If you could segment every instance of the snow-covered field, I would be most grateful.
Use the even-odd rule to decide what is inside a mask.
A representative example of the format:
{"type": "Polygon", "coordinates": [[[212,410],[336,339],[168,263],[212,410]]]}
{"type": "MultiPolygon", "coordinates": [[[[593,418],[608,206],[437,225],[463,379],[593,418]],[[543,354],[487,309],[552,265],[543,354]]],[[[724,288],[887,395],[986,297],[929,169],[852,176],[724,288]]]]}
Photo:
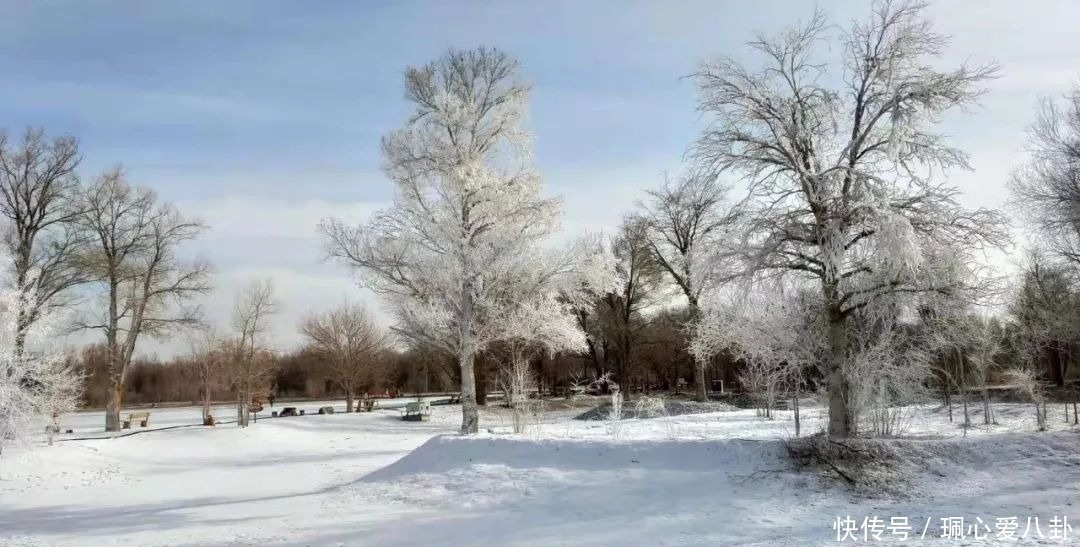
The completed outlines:
{"type": "MultiPolygon", "coordinates": [[[[907,517],[912,530],[906,543],[976,545],[995,543],[996,517],[1018,517],[1017,537],[1024,533],[1030,516],[1040,518],[1041,541],[1032,528],[1022,545],[1067,545],[1074,540],[1052,539],[1052,517],[1080,518],[1080,436],[1052,413],[1053,432],[1035,434],[1031,406],[995,404],[999,426],[971,429],[966,439],[944,411],[931,407],[913,409],[908,442],[925,466],[907,496],[860,496],[815,475],[791,471],[782,441],[793,429],[787,412],[768,422],[745,410],[612,422],[571,420],[574,410],[551,412],[528,435],[504,435],[511,421],[502,409],[485,409],[481,425],[494,430],[473,438],[455,437],[459,406],[435,406],[431,422],[401,422],[396,410],[261,420],[245,430],[231,426],[176,428],[116,438],[63,441],[52,447],[7,451],[0,460],[0,545],[352,545],[824,545],[837,543],[836,518],[907,517]],[[942,540],[941,518],[964,517],[967,527],[979,518],[988,526],[987,539],[942,540]],[[917,540],[930,517],[925,541],[917,540]]],[[[162,427],[198,418],[198,409],[153,410],[152,423],[162,427]]],[[[75,416],[64,427],[92,429],[96,415],[75,416]]],[[[804,432],[820,428],[820,410],[807,409],[804,432]]]]}

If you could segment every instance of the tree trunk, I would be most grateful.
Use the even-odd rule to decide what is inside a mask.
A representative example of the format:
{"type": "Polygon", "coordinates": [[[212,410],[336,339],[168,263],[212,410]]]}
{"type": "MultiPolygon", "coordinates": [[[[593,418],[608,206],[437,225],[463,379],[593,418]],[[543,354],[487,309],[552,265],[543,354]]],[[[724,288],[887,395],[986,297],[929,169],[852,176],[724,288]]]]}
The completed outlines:
{"type": "Polygon", "coordinates": [[[203,400],[202,404],[203,424],[206,425],[210,425],[210,421],[212,414],[211,406],[212,400],[212,393],[211,386],[208,380],[205,380],[203,388],[203,400]]]}
{"type": "Polygon", "coordinates": [[[479,406],[486,406],[487,388],[487,369],[483,363],[479,369],[474,371],[475,397],[476,404],[479,406]]]}
{"type": "MultiPolygon", "coordinates": [[[[242,381],[238,395],[237,408],[237,423],[238,427],[247,427],[247,404],[250,399],[247,390],[246,376],[242,381]]],[[[246,369],[247,365],[245,365],[245,375],[249,374],[246,369]]]]}
{"type": "Polygon", "coordinates": [[[461,373],[461,389],[462,423],[460,431],[461,435],[469,435],[478,433],[478,408],[476,400],[476,390],[473,358],[472,354],[462,350],[458,356],[461,373]]]}
{"type": "Polygon", "coordinates": [[[594,375],[597,377],[601,376],[604,372],[604,356],[601,355],[592,338],[587,336],[586,341],[594,371],[594,375]]]}
{"type": "Polygon", "coordinates": [[[963,404],[964,416],[964,426],[968,428],[971,424],[969,415],[968,402],[968,393],[965,385],[961,389],[961,395],[963,404]]]}
{"type": "Polygon", "coordinates": [[[948,422],[949,424],[953,423],[953,397],[949,391],[948,386],[945,386],[945,405],[948,406],[948,422]]]}
{"type": "Polygon", "coordinates": [[[1050,357],[1051,376],[1052,380],[1056,386],[1060,387],[1064,386],[1064,370],[1062,353],[1059,349],[1057,342],[1052,342],[1049,349],[1050,357]]]}
{"type": "Polygon", "coordinates": [[[800,415],[800,409],[799,405],[800,393],[797,387],[794,394],[793,403],[795,433],[796,437],[800,437],[800,428],[801,424],[800,415]]]}
{"type": "Polygon", "coordinates": [[[353,393],[350,388],[346,388],[345,393],[345,398],[346,406],[345,413],[353,413],[353,401],[354,403],[353,393]]]}
{"type": "Polygon", "coordinates": [[[695,379],[696,389],[695,400],[702,402],[708,401],[708,390],[706,384],[705,368],[707,363],[703,360],[695,359],[695,379]]]}
{"type": "Polygon", "coordinates": [[[850,410],[848,406],[848,398],[849,386],[840,366],[834,366],[827,376],[827,394],[829,406],[829,436],[833,438],[846,438],[851,435],[850,410]]]}
{"type": "Polygon", "coordinates": [[[994,422],[991,409],[989,397],[989,391],[984,381],[982,392],[984,416],[984,425],[990,425],[994,422]]]}
{"type": "Polygon", "coordinates": [[[681,378],[680,371],[679,359],[674,360],[673,373],[673,377],[671,380],[671,387],[673,394],[678,395],[680,394],[679,385],[679,379],[681,378]]]}
{"type": "Polygon", "coordinates": [[[106,408],[106,431],[119,431],[121,426],[119,415],[121,406],[124,375],[124,368],[121,361],[117,339],[118,326],[118,283],[110,270],[110,283],[108,327],[106,331],[106,344],[109,360],[109,369],[112,392],[106,408]]]}
{"type": "Polygon", "coordinates": [[[829,333],[831,353],[828,372],[826,376],[828,405],[829,409],[828,432],[830,438],[846,438],[854,434],[853,418],[849,404],[849,398],[850,386],[843,370],[843,366],[847,351],[843,320],[835,311],[830,318],[829,333]]]}
{"type": "Polygon", "coordinates": [[[121,431],[120,413],[122,404],[122,399],[123,387],[122,383],[118,385],[114,380],[110,393],[110,397],[106,407],[105,417],[106,421],[106,431],[121,431]]]}
{"type": "MultiPolygon", "coordinates": [[[[708,363],[704,360],[694,357],[696,393],[695,394],[695,400],[702,402],[708,401],[708,386],[705,385],[706,380],[705,369],[708,363]]],[[[692,329],[696,326],[700,316],[700,308],[697,298],[687,292],[689,317],[688,326],[692,329]]]]}

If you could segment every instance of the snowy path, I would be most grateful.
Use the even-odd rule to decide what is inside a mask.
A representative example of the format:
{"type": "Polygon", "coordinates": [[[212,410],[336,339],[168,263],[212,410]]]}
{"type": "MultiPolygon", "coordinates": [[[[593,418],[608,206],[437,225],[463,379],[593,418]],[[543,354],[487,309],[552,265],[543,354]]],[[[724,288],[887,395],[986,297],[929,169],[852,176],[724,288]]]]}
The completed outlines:
{"type": "MultiPolygon", "coordinates": [[[[956,438],[957,429],[939,412],[925,412],[912,428],[919,435],[949,438],[913,444],[927,471],[916,477],[917,493],[905,499],[866,499],[787,468],[781,438],[791,423],[759,420],[747,411],[624,421],[616,432],[609,423],[568,421],[561,414],[530,437],[487,435],[466,439],[450,435],[456,426],[456,407],[436,407],[433,422],[403,423],[396,411],[264,420],[244,431],[233,427],[172,429],[120,438],[68,442],[34,451],[5,454],[0,463],[0,545],[56,545],[60,546],[379,545],[835,545],[835,517],[908,516],[917,534],[926,518],[934,519],[927,542],[908,541],[900,544],[985,545],[994,542],[938,540],[941,516],[989,519],[1010,516],[1041,518],[1044,534],[1050,517],[1064,515],[1080,523],[1080,437],[1072,430],[1040,434],[1015,432],[1029,429],[1024,406],[1001,406],[995,431],[973,430],[969,438],[956,438]]],[[[490,410],[483,416],[487,426],[505,424],[505,416],[490,410]]],[[[1046,539],[1021,545],[1064,545],[1073,543],[1046,539]]]]}

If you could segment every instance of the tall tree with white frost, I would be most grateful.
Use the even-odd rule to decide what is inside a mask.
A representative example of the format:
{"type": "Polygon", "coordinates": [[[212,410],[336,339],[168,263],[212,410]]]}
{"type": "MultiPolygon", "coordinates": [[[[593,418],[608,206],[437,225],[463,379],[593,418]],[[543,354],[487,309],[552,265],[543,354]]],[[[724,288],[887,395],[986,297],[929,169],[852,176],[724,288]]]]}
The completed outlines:
{"type": "MultiPolygon", "coordinates": [[[[667,180],[660,189],[647,191],[649,197],[641,206],[647,228],[645,235],[655,260],[677,286],[687,300],[690,331],[699,321],[701,298],[730,277],[731,264],[724,253],[734,216],[729,213],[725,200],[727,189],[714,175],[702,175],[687,175],[675,181],[667,180]]],[[[706,368],[709,361],[695,358],[695,384],[697,401],[707,401],[706,368]]]]}
{"type": "Polygon", "coordinates": [[[982,92],[978,85],[995,75],[996,66],[964,66],[944,72],[930,63],[948,44],[947,38],[933,32],[923,14],[925,2],[885,1],[875,3],[868,21],[853,24],[840,38],[841,64],[834,66],[814,60],[815,50],[834,29],[819,12],[806,23],[773,36],[762,36],[749,45],[765,59],[760,69],[749,69],[730,57],[703,64],[694,76],[700,92],[698,108],[711,122],[690,152],[704,172],[740,175],[750,191],[740,213],[748,231],[741,258],[757,273],[794,275],[819,283],[830,348],[826,366],[830,436],[843,438],[855,432],[854,415],[849,410],[851,383],[869,379],[849,377],[844,368],[857,349],[848,339],[851,318],[863,308],[898,293],[949,292],[960,277],[938,275],[939,257],[964,262],[980,245],[1001,243],[1006,237],[999,213],[987,210],[967,211],[956,202],[957,190],[935,178],[945,168],[969,168],[966,156],[932,130],[932,124],[950,109],[972,105],[982,92]]]}
{"type": "Polygon", "coordinates": [[[529,133],[522,127],[529,88],[519,80],[518,63],[499,50],[482,48],[468,51],[451,50],[435,62],[405,71],[406,95],[414,109],[404,128],[385,136],[382,143],[385,171],[396,187],[393,207],[377,212],[367,224],[354,228],[338,220],[327,220],[321,226],[329,254],[355,269],[364,285],[383,296],[395,311],[398,334],[438,346],[455,357],[461,369],[462,434],[478,432],[478,413],[474,373],[474,355],[500,336],[498,318],[503,317],[503,281],[516,278],[516,272],[536,262],[540,245],[559,228],[560,200],[541,198],[542,182],[530,163],[529,133]]]}
{"type": "Polygon", "coordinates": [[[105,413],[107,431],[118,431],[125,375],[139,340],[143,335],[163,336],[176,329],[195,326],[201,323],[201,308],[189,305],[190,298],[208,291],[209,266],[202,262],[186,262],[177,257],[177,247],[198,236],[205,229],[201,223],[185,219],[170,203],[159,203],[151,190],[129,185],[117,169],[105,174],[98,181],[82,190],[78,222],[92,242],[84,260],[89,278],[101,287],[103,300],[99,313],[79,320],[76,326],[82,329],[98,330],[104,333],[108,352],[111,395],[105,413]]]}
{"type": "Polygon", "coordinates": [[[352,412],[354,396],[361,393],[368,386],[372,385],[382,352],[387,348],[387,335],[376,323],[366,308],[358,304],[349,304],[304,320],[299,329],[309,341],[310,347],[327,363],[331,378],[346,392],[346,412],[352,412]]]}

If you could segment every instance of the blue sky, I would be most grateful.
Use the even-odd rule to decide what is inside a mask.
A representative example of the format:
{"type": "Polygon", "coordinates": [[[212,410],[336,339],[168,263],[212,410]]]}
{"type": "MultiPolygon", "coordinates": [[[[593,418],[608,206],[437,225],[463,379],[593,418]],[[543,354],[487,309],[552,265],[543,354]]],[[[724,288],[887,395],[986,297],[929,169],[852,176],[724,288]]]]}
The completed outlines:
{"type": "MultiPolygon", "coordinates": [[[[295,344],[297,318],[344,299],[372,299],[354,287],[342,268],[322,262],[314,224],[328,214],[359,220],[391,199],[392,187],[379,171],[379,136],[401,124],[409,107],[402,98],[402,70],[438,57],[448,47],[498,46],[517,57],[532,88],[531,116],[537,162],[551,192],[566,197],[566,232],[610,228],[663,171],[679,171],[682,153],[703,125],[694,111],[694,89],[683,76],[718,52],[752,60],[744,43],[757,31],[775,31],[810,13],[814,4],[798,1],[555,1],[535,2],[309,1],[98,2],[0,1],[0,70],[0,126],[16,132],[26,125],[42,125],[51,133],[71,132],[82,140],[84,178],[122,162],[132,182],[149,185],[190,214],[202,217],[213,229],[192,249],[217,264],[217,291],[204,301],[210,318],[225,325],[236,289],[253,277],[274,277],[284,306],[274,330],[279,347],[295,344]]],[[[1004,70],[979,108],[964,116],[949,116],[942,129],[971,154],[976,171],[953,175],[969,205],[1001,206],[1009,169],[1022,159],[1023,132],[1039,95],[1059,95],[1080,78],[1079,3],[1066,0],[1017,3],[999,0],[938,2],[930,9],[939,30],[955,37],[945,62],[998,61],[1004,70]]],[[[867,1],[818,2],[837,24],[866,15],[867,1]]]]}

